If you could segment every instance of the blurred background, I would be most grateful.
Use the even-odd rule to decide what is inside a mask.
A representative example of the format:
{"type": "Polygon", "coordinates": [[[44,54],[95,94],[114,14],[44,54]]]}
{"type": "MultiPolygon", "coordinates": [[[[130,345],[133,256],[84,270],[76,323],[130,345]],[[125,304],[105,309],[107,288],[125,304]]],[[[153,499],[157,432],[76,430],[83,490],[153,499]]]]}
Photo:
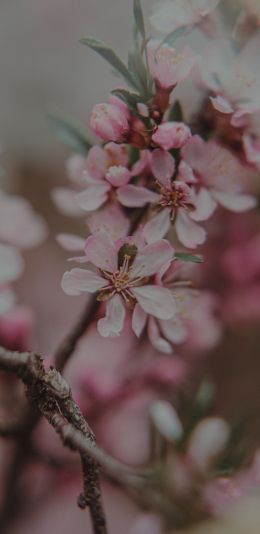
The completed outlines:
{"type": "MultiPolygon", "coordinates": [[[[81,298],[69,299],[60,289],[61,276],[66,268],[66,255],[55,242],[55,235],[60,232],[85,233],[85,226],[82,220],[64,218],[56,209],[51,201],[50,192],[53,187],[67,183],[65,161],[68,153],[55,138],[46,118],[48,112],[54,110],[70,114],[88,128],[88,119],[92,106],[97,102],[106,101],[110,90],[115,88],[116,80],[103,60],[79,43],[80,37],[93,36],[107,42],[125,59],[132,41],[132,0],[0,0],[0,140],[2,147],[0,182],[7,191],[23,195],[32,202],[35,209],[44,216],[49,228],[49,237],[41,247],[26,253],[26,271],[16,285],[19,299],[33,309],[36,318],[33,348],[49,357],[76,318],[85,301],[81,298]]],[[[206,365],[206,373],[215,379],[217,394],[217,410],[227,416],[242,411],[252,414],[251,436],[253,443],[259,439],[259,420],[260,398],[259,319],[254,317],[254,321],[231,328],[220,347],[213,351],[206,365]]],[[[25,523],[11,531],[18,534],[54,532],[68,534],[72,531],[74,520],[78,521],[77,534],[85,531],[85,519],[81,521],[74,503],[79,480],[71,483],[65,497],[61,492],[55,502],[48,497],[38,516],[25,519],[25,523]],[[60,511],[68,505],[69,513],[62,518],[60,511]],[[42,521],[47,509],[48,521],[42,521]]],[[[110,488],[106,495],[106,501],[116,534],[121,534],[122,523],[138,514],[133,504],[110,488]]],[[[224,0],[228,12],[237,11],[241,2],[224,0]]],[[[248,224],[253,231],[260,231],[259,216],[248,224]]],[[[151,0],[141,0],[145,13],[150,13],[151,0]]],[[[260,533],[260,524],[257,516],[250,532],[260,533]]],[[[203,46],[203,37],[197,35],[194,41],[203,46]]],[[[136,431],[142,442],[142,424],[136,431]]],[[[228,525],[226,530],[213,530],[213,532],[233,532],[228,525]]],[[[133,419],[139,415],[132,407],[133,419]]],[[[140,534],[151,534],[148,530],[140,530],[140,534]]],[[[251,503],[247,514],[252,518],[251,503]]],[[[258,9],[258,3],[251,3],[254,9],[258,9]]],[[[191,97],[187,88],[186,101],[191,97]]],[[[130,444],[128,458],[132,459],[130,444]]],[[[239,532],[239,518],[235,532],[239,532]]],[[[243,295],[239,303],[243,308],[243,295]]],[[[85,361],[82,353],[79,361],[85,361]]],[[[61,478],[60,487],[65,483],[61,478]]]]}

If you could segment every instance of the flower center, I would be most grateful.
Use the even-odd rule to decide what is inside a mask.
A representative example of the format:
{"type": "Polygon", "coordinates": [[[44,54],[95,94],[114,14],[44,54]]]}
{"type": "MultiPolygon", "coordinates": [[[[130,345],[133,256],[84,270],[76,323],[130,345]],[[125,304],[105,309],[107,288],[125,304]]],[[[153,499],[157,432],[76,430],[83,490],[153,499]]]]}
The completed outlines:
{"type": "Polygon", "coordinates": [[[171,221],[173,222],[177,215],[177,210],[180,208],[190,211],[195,209],[195,206],[188,188],[183,187],[178,184],[174,182],[171,183],[167,186],[163,186],[157,182],[157,185],[159,185],[161,197],[159,204],[162,208],[169,208],[171,211],[171,221]]]}
{"type": "Polygon", "coordinates": [[[158,63],[162,62],[169,66],[169,67],[177,65],[183,60],[184,56],[181,54],[176,52],[174,49],[162,46],[158,51],[156,54],[155,58],[158,63]]]}
{"type": "Polygon", "coordinates": [[[143,277],[132,277],[131,274],[132,269],[131,262],[132,264],[132,259],[130,255],[125,254],[122,265],[120,266],[118,270],[112,273],[104,270],[101,271],[104,278],[108,281],[108,285],[103,288],[99,291],[98,300],[105,300],[117,294],[121,296],[125,303],[128,307],[133,308],[136,300],[131,290],[134,287],[142,284],[145,280],[143,277]]]}
{"type": "Polygon", "coordinates": [[[114,285],[115,290],[119,293],[128,287],[130,280],[129,272],[124,271],[122,266],[120,269],[114,273],[113,272],[113,276],[112,280],[114,285]]]}
{"type": "Polygon", "coordinates": [[[165,187],[161,190],[162,195],[161,204],[164,207],[173,207],[175,208],[183,206],[186,202],[185,201],[185,195],[183,191],[175,189],[172,190],[165,187]]]}

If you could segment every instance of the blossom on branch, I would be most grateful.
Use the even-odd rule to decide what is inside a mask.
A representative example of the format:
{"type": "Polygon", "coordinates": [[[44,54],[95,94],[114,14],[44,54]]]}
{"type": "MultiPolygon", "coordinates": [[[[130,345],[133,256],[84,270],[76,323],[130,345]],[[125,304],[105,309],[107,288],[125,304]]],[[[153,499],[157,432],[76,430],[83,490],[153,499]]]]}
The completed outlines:
{"type": "Polygon", "coordinates": [[[85,245],[85,253],[88,260],[97,268],[97,272],[75,268],[65,273],[62,282],[63,290],[70,295],[78,295],[82,293],[97,293],[97,297],[100,302],[106,302],[106,316],[98,321],[98,330],[101,335],[106,337],[119,335],[123,327],[127,308],[133,312],[133,322],[140,324],[143,320],[144,313],[163,319],[169,319],[175,315],[176,306],[169,290],[155,283],[154,278],[156,273],[167,266],[173,256],[173,248],[165,239],[149,245],[138,244],[138,239],[132,238],[121,239],[114,243],[107,235],[98,234],[88,238],[85,245]]]}

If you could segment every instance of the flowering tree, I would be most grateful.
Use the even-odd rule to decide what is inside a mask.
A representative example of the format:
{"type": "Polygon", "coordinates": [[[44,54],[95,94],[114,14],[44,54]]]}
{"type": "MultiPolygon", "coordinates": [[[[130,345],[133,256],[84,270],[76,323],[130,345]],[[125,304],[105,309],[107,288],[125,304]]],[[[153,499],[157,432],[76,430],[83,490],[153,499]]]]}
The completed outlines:
{"type": "MultiPolygon", "coordinates": [[[[83,313],[54,355],[51,367],[46,370],[41,356],[29,351],[30,344],[27,338],[29,315],[22,309],[14,309],[12,283],[21,273],[23,263],[18,249],[38,244],[45,235],[44,224],[23,199],[0,194],[0,337],[0,368],[18,376],[25,384],[27,397],[36,410],[27,410],[21,423],[2,425],[0,435],[17,439],[17,448],[3,500],[2,527],[6,529],[17,493],[17,482],[33,450],[33,432],[42,416],[55,429],[64,446],[80,454],[83,476],[83,490],[78,499],[79,508],[89,507],[93,531],[98,534],[108,532],[101,496],[99,472],[130,495],[147,514],[137,519],[131,533],[158,532],[187,526],[215,514],[224,507],[219,496],[225,483],[228,491],[233,485],[242,493],[251,474],[250,469],[243,474],[237,472],[242,466],[247,452],[238,446],[241,430],[235,423],[226,421],[214,411],[214,392],[209,384],[196,379],[187,396],[185,382],[190,372],[188,363],[176,356],[176,352],[204,352],[218,345],[227,319],[219,313],[218,302],[222,297],[208,281],[207,260],[208,248],[196,250],[207,241],[207,229],[216,228],[224,235],[222,223],[230,211],[240,218],[242,213],[255,209],[258,201],[252,193],[252,177],[259,167],[260,141],[252,124],[260,109],[258,71],[250,72],[249,56],[254,63],[259,37],[258,32],[235,53],[229,41],[225,42],[225,58],[219,34],[219,0],[163,1],[150,17],[153,27],[166,36],[151,38],[147,33],[140,1],[134,0],[134,48],[129,54],[127,66],[105,42],[85,37],[81,42],[104,58],[121,77],[124,85],[112,91],[107,103],[96,104],[91,112],[90,127],[100,142],[92,144],[81,129],[61,117],[50,118],[57,133],[73,151],[66,164],[71,187],[54,189],[51,196],[58,209],[68,216],[85,218],[88,236],[63,233],[57,236],[58,243],[73,256],[69,260],[79,265],[65,272],[62,278],[62,288],[68,296],[92,294],[83,313]],[[151,445],[143,466],[132,467],[108,454],[97,442],[88,421],[106,415],[107,420],[126,401],[138,399],[144,393],[149,422],[151,445]],[[74,399],[62,372],[69,361],[72,367],[82,337],[86,347],[92,335],[98,351],[101,338],[107,338],[107,351],[125,350],[129,342],[141,359],[129,366],[123,355],[121,361],[112,360],[109,381],[101,369],[86,373],[82,395],[77,393],[81,409],[74,399]],[[199,86],[203,103],[189,119],[177,96],[188,79],[199,86]],[[187,45],[177,47],[180,38],[186,38],[195,27],[204,34],[215,31],[203,59],[187,45]],[[228,60],[228,52],[232,55],[232,69],[228,60]]],[[[223,256],[227,265],[238,265],[241,252],[235,247],[223,256]]],[[[252,278],[257,269],[252,237],[252,278]]],[[[225,295],[231,310],[233,300],[225,295]]],[[[240,16],[236,26],[244,24],[240,16]]],[[[233,499],[231,489],[226,500],[233,499]]],[[[82,371],[77,372],[77,386],[82,371]]],[[[116,443],[122,447],[119,434],[116,443]]]]}

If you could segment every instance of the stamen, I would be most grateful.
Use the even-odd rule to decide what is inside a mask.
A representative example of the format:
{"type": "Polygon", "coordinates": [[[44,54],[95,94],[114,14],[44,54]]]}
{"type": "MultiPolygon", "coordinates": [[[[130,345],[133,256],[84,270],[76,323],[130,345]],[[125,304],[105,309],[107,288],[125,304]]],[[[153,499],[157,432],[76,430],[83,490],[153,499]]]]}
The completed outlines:
{"type": "MultiPolygon", "coordinates": [[[[130,288],[140,285],[145,282],[146,282],[147,278],[140,276],[135,276],[135,278],[131,278],[131,274],[132,268],[131,264],[132,258],[130,254],[124,254],[122,263],[119,269],[112,273],[105,270],[101,270],[102,275],[108,280],[108,284],[103,288],[99,292],[99,297],[101,300],[105,298],[107,292],[111,292],[110,296],[117,294],[121,296],[124,302],[128,306],[133,304],[136,300],[130,288]]],[[[140,265],[140,272],[144,266],[140,265]]]]}

